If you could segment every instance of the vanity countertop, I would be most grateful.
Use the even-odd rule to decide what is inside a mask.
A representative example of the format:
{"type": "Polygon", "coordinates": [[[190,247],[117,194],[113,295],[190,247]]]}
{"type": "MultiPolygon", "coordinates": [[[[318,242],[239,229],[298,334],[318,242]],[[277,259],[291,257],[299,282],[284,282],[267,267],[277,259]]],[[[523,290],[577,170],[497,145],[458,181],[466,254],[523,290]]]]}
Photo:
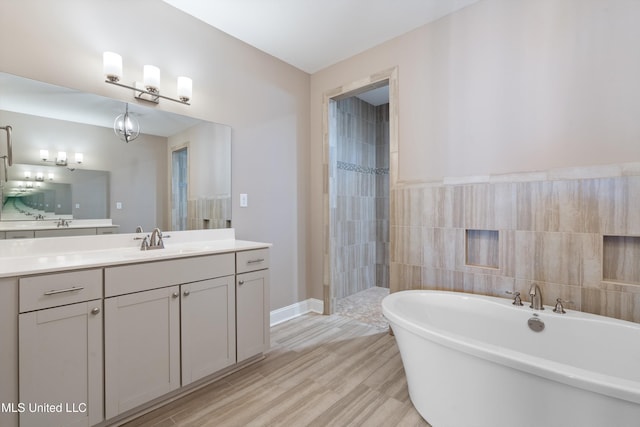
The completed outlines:
{"type": "Polygon", "coordinates": [[[271,247],[269,243],[235,240],[235,233],[233,229],[223,230],[202,230],[171,232],[165,232],[165,248],[141,251],[139,238],[147,234],[122,234],[102,236],[86,236],[12,240],[0,241],[0,278],[90,268],[95,268],[187,257],[199,256],[266,248],[271,247]]]}
{"type": "Polygon", "coordinates": [[[0,231],[15,231],[38,230],[64,229],[73,228],[73,229],[82,228],[118,227],[117,225],[113,225],[111,219],[94,219],[78,220],[68,219],[68,226],[60,227],[57,225],[59,220],[47,219],[44,220],[32,220],[0,221],[0,231]]]}

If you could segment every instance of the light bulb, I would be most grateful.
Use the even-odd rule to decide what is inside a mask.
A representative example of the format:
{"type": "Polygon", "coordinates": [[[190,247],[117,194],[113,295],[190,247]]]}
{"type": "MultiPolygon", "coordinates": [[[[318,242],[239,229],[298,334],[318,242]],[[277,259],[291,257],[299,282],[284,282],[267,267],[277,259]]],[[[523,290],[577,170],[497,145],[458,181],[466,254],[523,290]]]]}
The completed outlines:
{"type": "Polygon", "coordinates": [[[150,92],[155,93],[159,93],[160,79],[160,70],[158,67],[151,65],[144,65],[143,72],[143,80],[145,88],[150,92]]]}
{"type": "Polygon", "coordinates": [[[192,80],[188,77],[183,76],[179,76],[177,82],[177,93],[180,100],[184,102],[188,102],[192,96],[192,80]]]}
{"type": "Polygon", "coordinates": [[[121,79],[122,75],[122,58],[119,54],[112,52],[103,52],[103,68],[106,79],[112,82],[117,82],[121,79]]]}

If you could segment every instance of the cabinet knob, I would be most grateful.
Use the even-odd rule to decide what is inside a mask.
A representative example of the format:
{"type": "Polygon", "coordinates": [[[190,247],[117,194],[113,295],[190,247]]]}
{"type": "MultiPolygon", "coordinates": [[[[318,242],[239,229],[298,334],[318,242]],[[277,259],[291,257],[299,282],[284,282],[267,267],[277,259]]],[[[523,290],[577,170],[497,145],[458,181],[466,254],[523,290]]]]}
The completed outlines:
{"type": "Polygon", "coordinates": [[[96,307],[91,310],[91,314],[96,315],[100,313],[100,308],[98,307],[96,307]]]}
{"type": "Polygon", "coordinates": [[[239,285],[243,285],[245,283],[244,280],[240,280],[238,283],[239,285]]]}
{"type": "Polygon", "coordinates": [[[183,293],[184,296],[186,296],[190,295],[190,291],[188,290],[184,290],[183,293]]]}
{"type": "Polygon", "coordinates": [[[179,296],[179,292],[174,292],[172,295],[173,298],[178,298],[179,296]]]}

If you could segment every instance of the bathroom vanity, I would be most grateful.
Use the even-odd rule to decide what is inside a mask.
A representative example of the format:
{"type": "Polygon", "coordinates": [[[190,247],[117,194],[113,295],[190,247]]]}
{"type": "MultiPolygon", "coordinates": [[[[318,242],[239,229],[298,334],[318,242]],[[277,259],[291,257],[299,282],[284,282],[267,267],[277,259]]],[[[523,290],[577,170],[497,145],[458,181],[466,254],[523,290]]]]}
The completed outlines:
{"type": "Polygon", "coordinates": [[[233,229],[165,233],[170,236],[164,249],[139,250],[141,234],[71,237],[0,242],[0,379],[0,425],[15,427],[62,425],[75,426],[116,425],[138,414],[262,358],[269,345],[269,244],[236,240],[233,229]],[[18,254],[8,256],[11,249],[18,254]]]}
{"type": "Polygon", "coordinates": [[[0,221],[0,239],[19,239],[49,237],[60,237],[92,235],[113,234],[118,232],[118,226],[112,224],[112,219],[65,220],[63,224],[60,219],[47,219],[43,220],[32,220],[0,221]]]}

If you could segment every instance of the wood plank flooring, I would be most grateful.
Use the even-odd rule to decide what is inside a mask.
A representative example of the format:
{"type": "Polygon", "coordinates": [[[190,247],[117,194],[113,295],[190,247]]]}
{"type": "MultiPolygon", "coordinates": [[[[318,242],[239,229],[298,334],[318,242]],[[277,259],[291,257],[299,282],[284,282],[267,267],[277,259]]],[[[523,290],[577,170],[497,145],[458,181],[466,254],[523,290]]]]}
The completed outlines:
{"type": "Polygon", "coordinates": [[[220,380],[208,386],[126,424],[127,427],[150,427],[187,426],[191,427],[262,426],[429,426],[420,416],[410,402],[403,368],[394,337],[386,330],[338,315],[327,316],[308,314],[272,327],[272,347],[264,360],[220,380]]]}

